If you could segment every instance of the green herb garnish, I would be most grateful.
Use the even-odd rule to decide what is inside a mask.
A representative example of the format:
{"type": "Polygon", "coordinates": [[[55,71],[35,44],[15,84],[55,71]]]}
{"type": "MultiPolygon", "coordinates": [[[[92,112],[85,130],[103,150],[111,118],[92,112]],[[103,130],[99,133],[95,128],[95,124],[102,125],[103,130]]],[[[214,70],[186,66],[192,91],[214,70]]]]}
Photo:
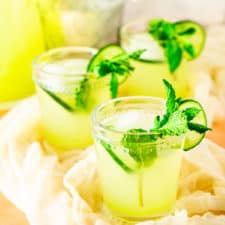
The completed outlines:
{"type": "Polygon", "coordinates": [[[123,170],[129,173],[132,172],[134,172],[133,169],[126,165],[116,154],[113,150],[110,144],[109,144],[102,140],[100,140],[100,142],[101,144],[111,157],[123,170]]]}
{"type": "Polygon", "coordinates": [[[63,107],[69,111],[73,112],[77,110],[86,110],[89,102],[91,85],[91,79],[100,79],[105,77],[110,76],[109,86],[112,98],[117,97],[119,85],[127,78],[130,72],[134,70],[134,68],[129,61],[132,59],[139,59],[141,55],[145,50],[138,50],[130,54],[126,53],[120,46],[114,45],[108,45],[99,50],[97,54],[91,59],[88,65],[86,70],[88,75],[82,79],[76,88],[75,87],[74,94],[74,100],[71,106],[70,106],[62,99],[50,91],[44,91],[48,94],[55,100],[63,107]],[[91,72],[93,76],[89,76],[91,72]]]}
{"type": "MultiPolygon", "coordinates": [[[[118,77],[124,77],[122,78],[126,79],[130,72],[134,70],[134,67],[130,64],[130,59],[139,59],[141,55],[145,50],[139,50],[130,54],[126,53],[119,54],[115,56],[110,59],[101,60],[100,62],[93,66],[92,65],[92,69],[88,72],[94,72],[96,76],[97,79],[99,79],[109,75],[111,76],[109,86],[110,84],[110,88],[111,96],[112,98],[116,98],[118,93],[118,89],[120,84],[120,78],[118,77]]],[[[81,82],[80,87],[76,89],[75,95],[76,101],[76,106],[80,108],[85,108],[88,100],[89,88],[88,81],[88,77],[81,82]]]]}
{"type": "Polygon", "coordinates": [[[50,91],[47,89],[43,87],[41,87],[42,90],[52,98],[60,105],[65,109],[70,112],[73,112],[74,109],[68,104],[63,100],[56,95],[51,91],[50,91]]]}
{"type": "Polygon", "coordinates": [[[172,73],[177,69],[181,62],[183,57],[189,59],[193,59],[197,57],[201,52],[204,45],[205,40],[205,36],[204,29],[198,24],[192,21],[185,21],[177,22],[173,23],[162,19],[153,19],[149,23],[148,33],[152,35],[152,36],[164,50],[164,54],[168,62],[170,71],[172,73]]]}
{"type": "Polygon", "coordinates": [[[97,78],[101,78],[107,76],[107,75],[111,76],[110,81],[110,86],[111,96],[112,98],[116,98],[118,93],[118,88],[120,83],[119,81],[119,77],[124,77],[122,78],[126,79],[130,72],[134,70],[134,67],[130,64],[130,59],[139,59],[141,55],[145,50],[138,50],[130,54],[127,53],[123,53],[113,57],[110,59],[106,59],[101,61],[92,68],[93,72],[95,73],[97,78]]]}
{"type": "Polygon", "coordinates": [[[154,122],[154,127],[149,130],[145,130],[140,128],[128,130],[126,134],[122,137],[121,143],[128,151],[130,156],[139,164],[144,165],[153,160],[157,156],[157,152],[156,145],[150,143],[166,136],[179,136],[186,133],[191,130],[199,133],[204,133],[211,129],[204,125],[197,123],[193,122],[193,121],[199,113],[201,109],[194,107],[188,107],[181,111],[180,107],[183,101],[181,98],[176,98],[175,92],[171,84],[168,81],[164,80],[163,81],[167,91],[166,110],[165,114],[161,117],[156,115],[154,122]]]}
{"type": "Polygon", "coordinates": [[[148,135],[146,130],[140,128],[138,129],[133,129],[129,130],[129,134],[124,135],[124,136],[121,142],[123,146],[124,147],[129,150],[129,154],[138,164],[140,166],[144,165],[145,166],[149,165],[152,161],[157,156],[156,147],[155,145],[148,144],[150,143],[157,140],[158,136],[158,134],[156,134],[148,135]]]}
{"type": "Polygon", "coordinates": [[[194,107],[190,107],[183,110],[178,109],[182,103],[182,99],[180,98],[176,99],[175,92],[172,86],[168,81],[164,80],[163,81],[165,86],[167,90],[167,97],[166,106],[167,110],[165,115],[164,115],[162,120],[159,121],[161,122],[166,117],[167,119],[162,126],[158,127],[157,130],[163,134],[175,135],[179,135],[183,134],[189,130],[190,128],[198,133],[202,133],[207,131],[211,129],[204,125],[196,123],[192,123],[192,120],[197,116],[200,111],[198,108],[194,107]],[[192,124],[196,124],[193,127],[192,124]]]}
{"type": "Polygon", "coordinates": [[[78,108],[86,108],[88,100],[88,99],[90,92],[90,87],[89,82],[87,77],[85,77],[80,83],[78,88],[75,89],[75,106],[78,108]]]}

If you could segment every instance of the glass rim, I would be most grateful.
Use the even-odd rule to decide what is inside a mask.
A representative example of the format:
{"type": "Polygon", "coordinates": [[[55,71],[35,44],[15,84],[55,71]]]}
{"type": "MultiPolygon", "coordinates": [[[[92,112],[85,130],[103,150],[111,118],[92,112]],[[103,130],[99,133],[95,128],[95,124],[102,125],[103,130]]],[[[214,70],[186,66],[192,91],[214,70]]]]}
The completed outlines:
{"type": "MultiPolygon", "coordinates": [[[[120,29],[120,41],[124,38],[122,37],[129,38],[130,38],[133,32],[129,32],[129,28],[134,27],[132,26],[136,27],[136,26],[141,24],[141,25],[145,24],[147,29],[147,22],[151,19],[145,18],[137,18],[139,19],[132,20],[127,23],[124,24],[120,29]]],[[[139,58],[141,59],[135,59],[136,61],[145,63],[158,64],[165,64],[166,62],[165,60],[161,60],[147,59],[139,58]]],[[[146,30],[144,30],[142,31],[147,33],[146,30]]]]}
{"type": "Polygon", "coordinates": [[[125,97],[121,97],[113,99],[108,100],[100,104],[92,111],[91,115],[91,119],[93,124],[92,126],[103,131],[119,134],[121,135],[127,133],[125,134],[134,135],[144,135],[142,136],[153,134],[159,134],[159,132],[147,131],[149,132],[144,133],[138,132],[134,132],[122,131],[105,126],[102,122],[98,120],[97,116],[98,112],[99,112],[107,106],[115,103],[118,102],[129,100],[150,100],[148,101],[153,100],[157,101],[162,104],[163,108],[165,104],[165,99],[159,97],[151,96],[127,96],[125,97]]]}
{"type": "Polygon", "coordinates": [[[120,30],[121,32],[128,31],[126,30],[130,28],[129,27],[140,24],[140,22],[142,26],[143,24],[149,22],[147,21],[151,19],[143,18],[136,18],[138,19],[134,19],[122,25],[121,29],[120,30]]]}
{"type": "MultiPolygon", "coordinates": [[[[34,71],[38,71],[44,74],[44,76],[51,77],[55,78],[54,77],[56,74],[59,75],[63,76],[64,79],[66,77],[71,78],[76,75],[76,78],[83,77],[85,76],[85,73],[83,74],[76,72],[70,72],[65,74],[65,73],[60,71],[60,72],[53,73],[53,72],[46,71],[41,64],[41,59],[43,59],[48,56],[50,57],[55,55],[54,54],[60,53],[64,54],[69,53],[86,53],[92,55],[92,57],[96,54],[98,50],[94,48],[83,46],[69,46],[67,47],[61,47],[52,49],[44,52],[39,55],[33,59],[32,64],[32,70],[34,71]]],[[[45,61],[47,60],[43,60],[43,62],[45,61]]],[[[35,75],[32,76],[35,77],[35,75]]]]}

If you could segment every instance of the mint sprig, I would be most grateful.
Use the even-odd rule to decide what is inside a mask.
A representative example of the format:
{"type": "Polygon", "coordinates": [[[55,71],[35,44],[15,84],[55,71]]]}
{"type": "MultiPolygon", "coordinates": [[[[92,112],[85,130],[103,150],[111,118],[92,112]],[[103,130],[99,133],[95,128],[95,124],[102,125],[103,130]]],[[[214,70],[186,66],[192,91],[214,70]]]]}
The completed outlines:
{"type": "MultiPolygon", "coordinates": [[[[121,82],[121,77],[123,81],[127,78],[131,71],[135,69],[130,62],[131,59],[139,59],[141,55],[145,50],[138,50],[129,54],[127,53],[118,54],[110,59],[105,60],[101,60],[100,62],[93,66],[91,72],[93,72],[98,80],[106,76],[110,76],[110,80],[109,85],[112,98],[116,98],[118,94],[118,89],[121,82]]],[[[75,112],[77,110],[83,110],[87,109],[87,107],[90,95],[91,88],[90,81],[90,76],[86,76],[80,81],[79,86],[75,88],[74,93],[75,97],[72,106],[68,105],[64,100],[49,91],[45,90],[46,93],[48,94],[62,106],[62,107],[71,112],[75,112]]],[[[87,66],[87,73],[89,72],[87,66]]]]}
{"type": "Polygon", "coordinates": [[[126,148],[130,156],[138,163],[144,165],[148,164],[151,161],[157,156],[157,151],[156,146],[153,142],[165,136],[179,136],[185,133],[190,130],[195,131],[198,133],[204,133],[211,129],[206,126],[201,124],[195,123],[193,121],[201,110],[195,107],[190,107],[183,110],[179,108],[182,103],[182,98],[177,98],[174,90],[171,84],[167,81],[163,80],[166,89],[167,95],[166,106],[166,110],[165,114],[161,116],[157,115],[154,120],[154,125],[152,129],[146,130],[139,128],[135,129],[131,129],[126,132],[121,141],[122,146],[126,148]]]}
{"type": "Polygon", "coordinates": [[[162,19],[154,19],[149,22],[148,33],[152,35],[152,36],[164,50],[164,54],[166,58],[169,65],[170,72],[174,74],[175,71],[179,66],[182,60],[182,57],[186,55],[187,54],[191,59],[195,58],[196,54],[194,47],[191,43],[187,41],[188,40],[182,37],[186,36],[190,36],[196,33],[196,31],[195,27],[188,27],[181,31],[177,28],[177,23],[173,23],[162,19]]]}
{"type": "Polygon", "coordinates": [[[125,134],[121,141],[122,145],[129,151],[129,155],[140,165],[138,166],[144,165],[146,166],[150,164],[157,155],[156,148],[156,146],[154,145],[149,144],[149,143],[157,140],[158,136],[158,134],[147,135],[146,130],[139,128],[137,129],[133,129],[129,130],[129,134],[125,134]],[[148,145],[148,147],[145,146],[148,145]]]}
{"type": "MultiPolygon", "coordinates": [[[[97,79],[102,78],[108,75],[110,75],[111,76],[109,85],[110,87],[111,96],[112,98],[116,98],[118,93],[118,89],[120,84],[120,78],[118,77],[124,77],[125,80],[127,76],[128,76],[130,72],[134,70],[134,67],[130,64],[130,59],[139,59],[141,55],[145,50],[138,50],[134,52],[129,54],[127,53],[120,54],[110,59],[104,60],[101,61],[92,68],[92,70],[95,74],[97,79]]],[[[89,80],[90,79],[86,78],[85,79],[81,81],[80,85],[75,91],[75,97],[76,107],[85,109],[86,106],[88,101],[88,96],[90,92],[89,80]]]]}
{"type": "MultiPolygon", "coordinates": [[[[92,70],[94,73],[97,79],[103,78],[103,77],[107,76],[111,76],[109,84],[110,88],[111,96],[112,98],[116,98],[118,94],[118,90],[120,83],[121,76],[125,79],[134,68],[130,63],[130,59],[139,59],[141,55],[145,50],[138,50],[129,54],[127,53],[120,54],[110,59],[100,61],[99,63],[94,66],[93,66],[92,70]]],[[[88,78],[86,78],[80,83],[80,87],[75,90],[75,97],[76,107],[85,109],[84,108],[86,107],[88,101],[89,87],[88,82],[88,78]]]]}
{"type": "Polygon", "coordinates": [[[123,53],[116,56],[110,59],[103,60],[96,65],[94,66],[93,70],[97,78],[101,78],[106,76],[110,76],[110,88],[111,96],[112,98],[116,98],[118,94],[118,88],[120,84],[120,80],[122,76],[125,80],[126,79],[130,72],[134,70],[135,68],[131,65],[130,60],[131,59],[139,59],[141,55],[145,50],[138,50],[129,54],[127,53],[123,53]]]}

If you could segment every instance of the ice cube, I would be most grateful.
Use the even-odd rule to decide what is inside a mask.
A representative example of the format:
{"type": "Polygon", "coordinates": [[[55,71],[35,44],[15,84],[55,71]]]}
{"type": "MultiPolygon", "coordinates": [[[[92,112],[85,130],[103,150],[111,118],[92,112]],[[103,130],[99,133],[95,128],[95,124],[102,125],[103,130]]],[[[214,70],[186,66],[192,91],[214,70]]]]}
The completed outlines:
{"type": "Polygon", "coordinates": [[[49,65],[45,65],[43,69],[43,71],[53,75],[57,75],[59,74],[61,75],[66,73],[67,72],[65,68],[62,66],[58,64],[47,64],[49,65]]]}

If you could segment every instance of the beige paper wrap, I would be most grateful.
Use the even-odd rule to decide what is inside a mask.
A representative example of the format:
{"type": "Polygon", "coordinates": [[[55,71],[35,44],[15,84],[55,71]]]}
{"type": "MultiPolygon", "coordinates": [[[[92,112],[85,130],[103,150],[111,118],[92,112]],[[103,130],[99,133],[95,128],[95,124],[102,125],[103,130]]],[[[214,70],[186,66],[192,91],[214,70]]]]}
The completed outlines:
{"type": "MultiPolygon", "coordinates": [[[[39,105],[35,96],[26,100],[0,120],[0,191],[24,213],[31,225],[102,225],[119,224],[119,222],[105,215],[100,211],[101,205],[101,194],[98,182],[98,176],[96,172],[96,162],[93,146],[83,151],[72,151],[66,154],[59,159],[57,155],[44,152],[41,141],[39,105]]],[[[185,153],[182,165],[177,204],[177,212],[173,215],[157,221],[147,221],[138,224],[141,225],[225,225],[225,150],[208,140],[204,140],[195,150],[185,153]]],[[[192,64],[192,72],[190,77],[191,85],[194,89],[194,96],[201,101],[206,108],[210,123],[225,117],[225,39],[225,30],[224,26],[209,28],[205,52],[197,61],[192,64]]]]}
{"type": "MultiPolygon", "coordinates": [[[[48,154],[44,152],[41,142],[40,121],[38,103],[36,97],[31,97],[15,108],[0,121],[0,189],[6,197],[14,203],[26,216],[31,225],[102,225],[119,224],[119,222],[101,212],[101,194],[98,182],[98,176],[96,170],[96,163],[94,147],[91,147],[83,151],[76,151],[70,152],[59,158],[54,154],[48,154]]],[[[216,145],[208,140],[204,140],[195,150],[185,153],[182,166],[177,205],[177,212],[173,215],[157,221],[146,221],[138,224],[141,225],[152,225],[171,224],[176,225],[208,224],[216,225],[225,224],[225,181],[225,150],[216,145]],[[218,213],[221,215],[215,215],[212,213],[218,213]],[[202,216],[195,216],[198,214],[202,216]]]]}

